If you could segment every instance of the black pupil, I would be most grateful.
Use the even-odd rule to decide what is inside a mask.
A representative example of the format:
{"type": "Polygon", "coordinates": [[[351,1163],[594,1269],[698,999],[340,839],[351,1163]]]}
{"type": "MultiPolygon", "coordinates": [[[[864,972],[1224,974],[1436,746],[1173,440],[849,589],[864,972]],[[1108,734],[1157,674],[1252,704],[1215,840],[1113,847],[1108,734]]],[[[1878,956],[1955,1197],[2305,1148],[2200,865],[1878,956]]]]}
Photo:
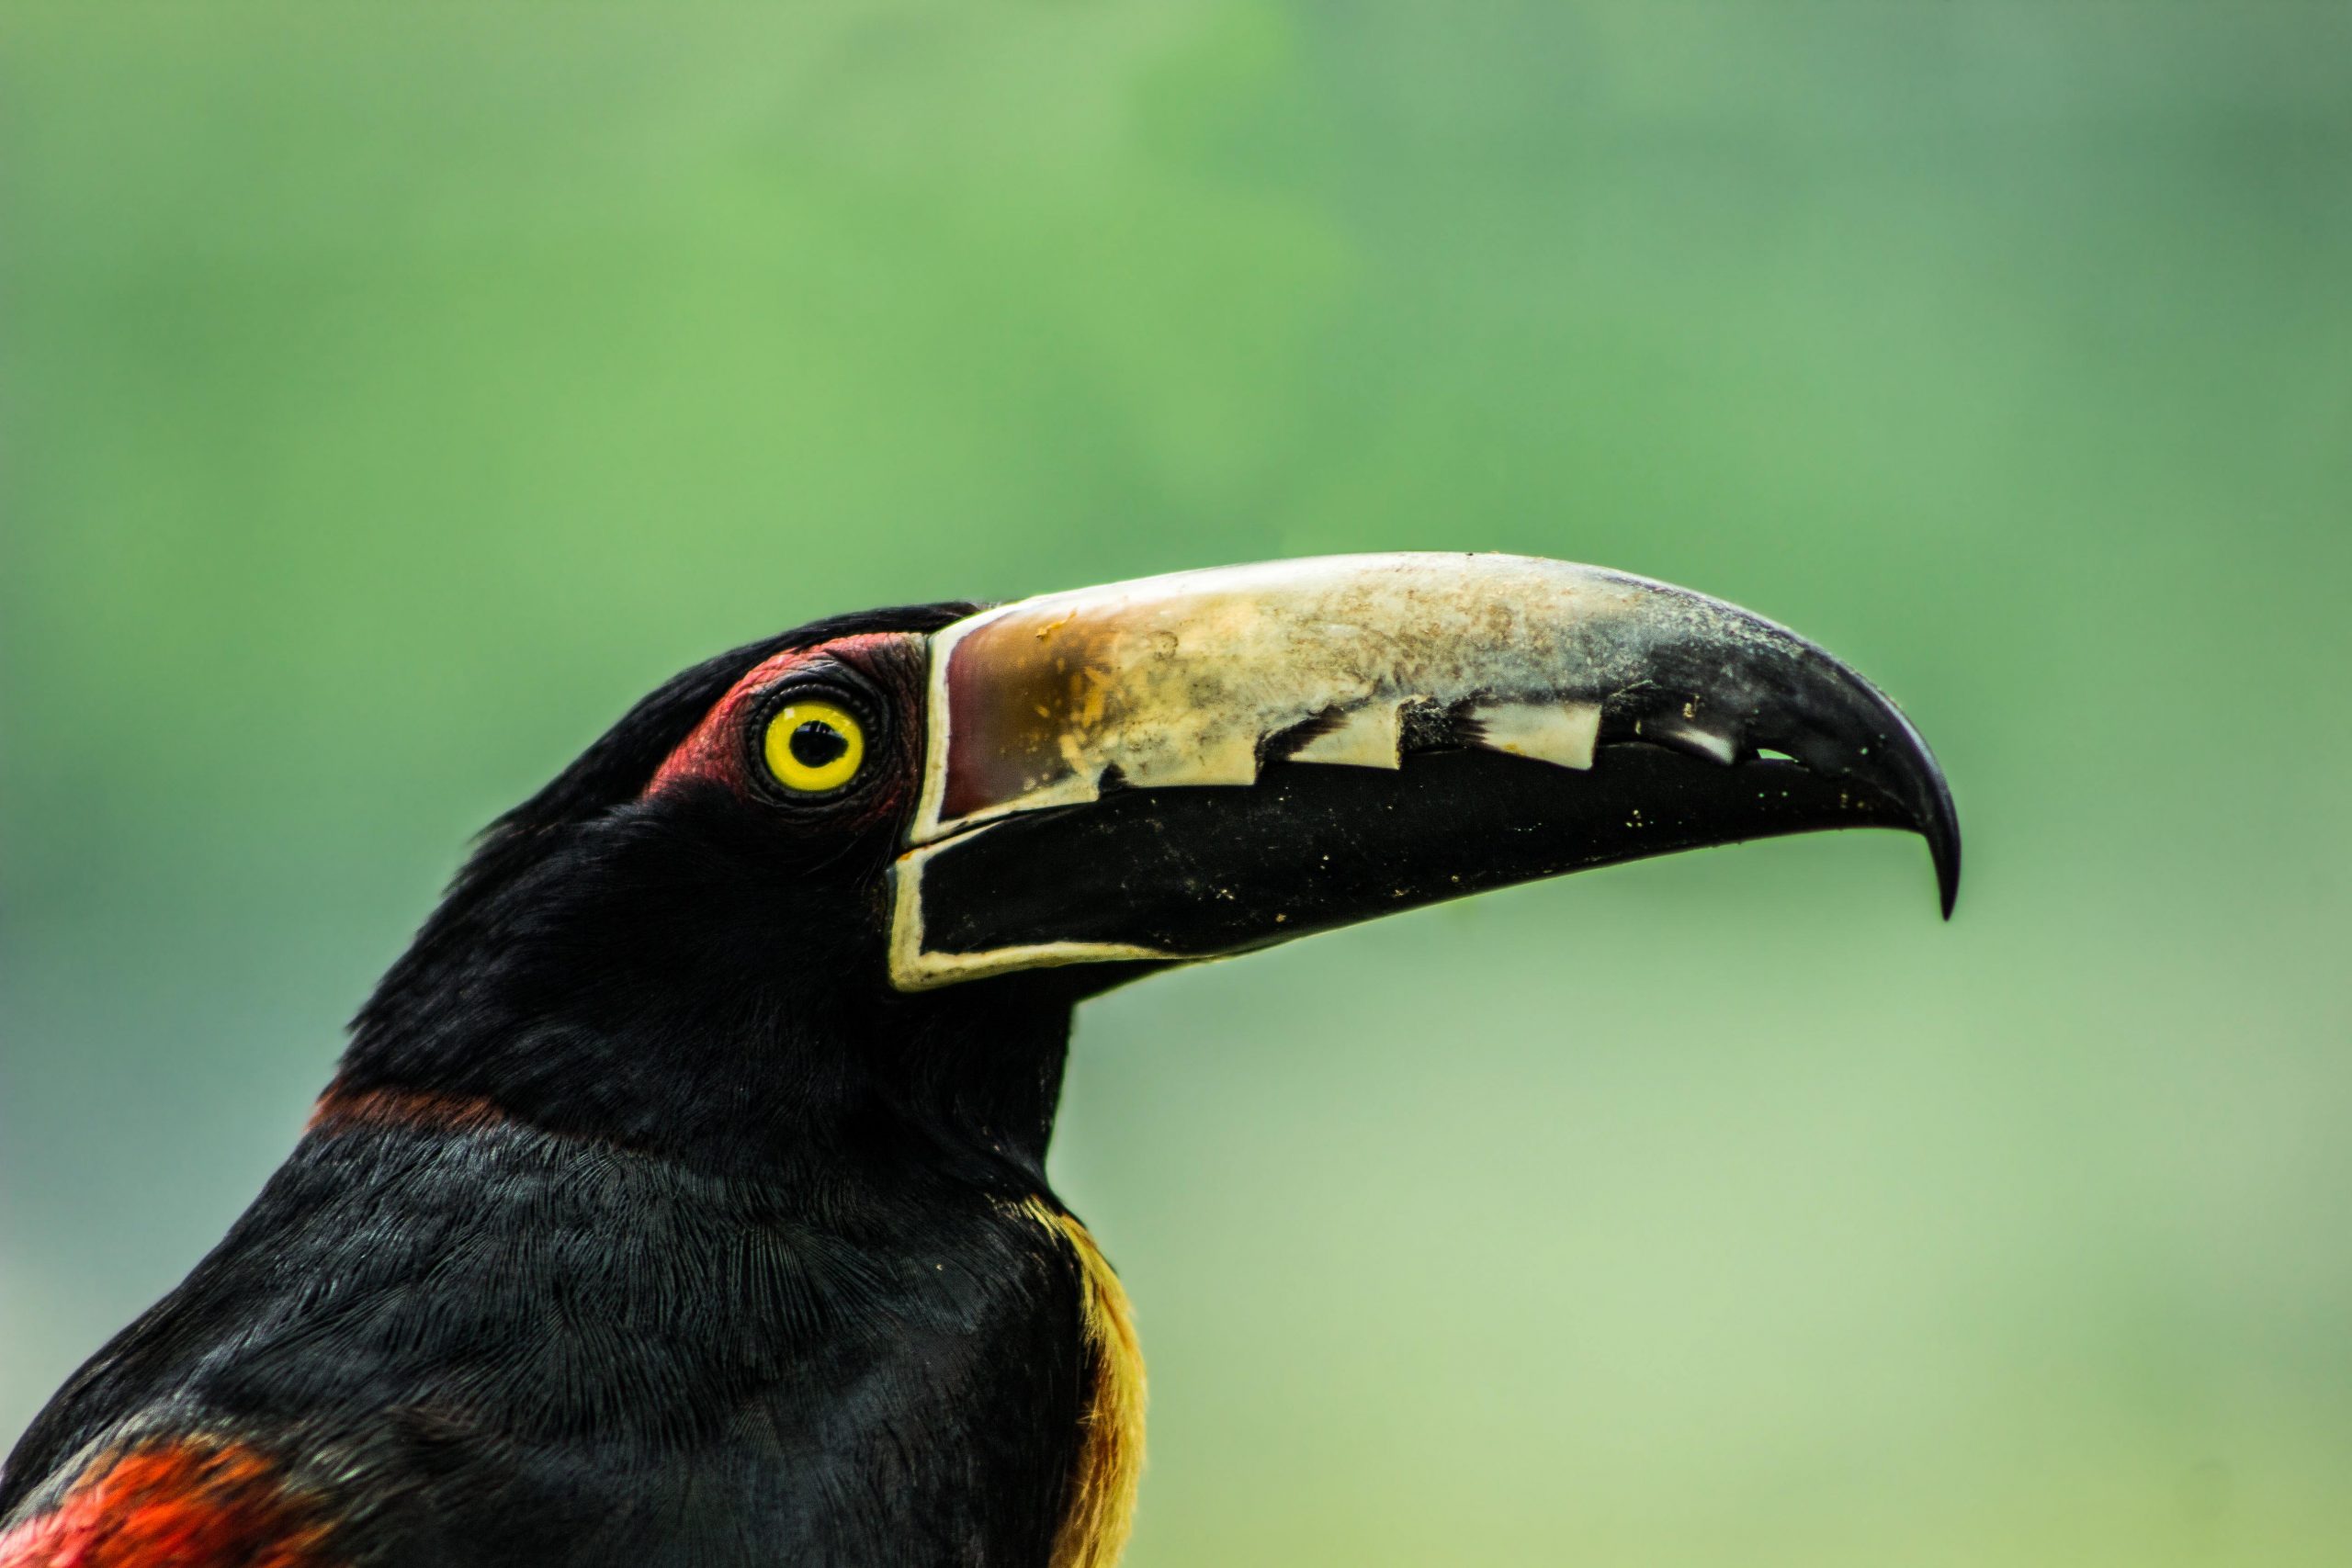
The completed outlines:
{"type": "Polygon", "coordinates": [[[849,742],[833,726],[822,720],[811,719],[802,723],[792,732],[787,744],[790,754],[799,764],[813,770],[821,768],[836,761],[848,750],[849,742]]]}

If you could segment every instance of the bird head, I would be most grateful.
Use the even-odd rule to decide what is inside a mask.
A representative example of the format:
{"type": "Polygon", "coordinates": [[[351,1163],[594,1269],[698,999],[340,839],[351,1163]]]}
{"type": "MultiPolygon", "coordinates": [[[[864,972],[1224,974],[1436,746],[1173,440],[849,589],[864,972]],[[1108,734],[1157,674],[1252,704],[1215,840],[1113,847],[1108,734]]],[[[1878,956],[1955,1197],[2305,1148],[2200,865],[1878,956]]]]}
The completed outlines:
{"type": "Polygon", "coordinates": [[[1317,558],[1182,573],[985,607],[956,603],[822,621],[695,666],[650,695],[543,791],[500,820],[360,1017],[333,1097],[492,1109],[546,1127],[727,1164],[769,1162],[818,1147],[827,1159],[928,1157],[1034,1176],[1051,1122],[1071,1004],[1113,984],[1484,889],[1700,845],[1839,827],[1905,828],[1926,837],[1948,915],[1959,876],[1959,833],[1948,789],[1925,743],[1893,704],[1854,671],[1784,627],[1702,594],[1592,567],[1501,555],[1399,554],[1317,558]]]}

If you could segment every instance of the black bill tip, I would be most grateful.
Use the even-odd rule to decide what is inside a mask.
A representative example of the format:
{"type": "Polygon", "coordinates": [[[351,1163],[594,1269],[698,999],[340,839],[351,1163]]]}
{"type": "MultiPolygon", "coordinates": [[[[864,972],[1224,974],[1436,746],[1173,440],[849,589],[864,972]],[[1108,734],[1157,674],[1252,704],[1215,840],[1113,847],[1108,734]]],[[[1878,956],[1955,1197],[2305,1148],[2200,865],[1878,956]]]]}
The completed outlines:
{"type": "Polygon", "coordinates": [[[1960,885],[1962,863],[1962,841],[1955,808],[1946,782],[1939,771],[1935,770],[1929,759],[1931,790],[1927,808],[1920,823],[1920,830],[1927,839],[1938,879],[1942,917],[1947,920],[1952,918],[1960,885]]]}
{"type": "Polygon", "coordinates": [[[1940,910],[1946,921],[1952,917],[1959,889],[1962,863],[1962,840],[1956,809],[1945,776],[1923,741],[1889,703],[1886,707],[1896,727],[1883,742],[1888,753],[1882,767],[1855,771],[1887,795],[1927,842],[1937,879],[1940,910]]]}
{"type": "Polygon", "coordinates": [[[1926,839],[1937,879],[1940,912],[1948,921],[1955,908],[1961,875],[1962,842],[1957,812],[1945,774],[1923,738],[1892,701],[1857,673],[1819,650],[1807,648],[1799,661],[1805,667],[1804,680],[1760,704],[1748,732],[1753,743],[1785,750],[1822,778],[1860,786],[1878,796],[1894,817],[1926,839]]]}
{"type": "Polygon", "coordinates": [[[1611,742],[1646,741],[1717,761],[1785,758],[1832,792],[1849,824],[1909,828],[1927,839],[1938,880],[1940,910],[1948,920],[1956,902],[1962,862],[1957,814],[1945,775],[1923,738],[1893,701],[1850,666],[1793,632],[1742,610],[1675,589],[1658,589],[1659,613],[1641,650],[1640,680],[1619,687],[1604,697],[1599,736],[1604,754],[1611,742]]]}
{"type": "Polygon", "coordinates": [[[1928,841],[1938,880],[1942,918],[1949,921],[1954,912],[1961,877],[1962,840],[1955,808],[1946,779],[1920,747],[1926,763],[1928,788],[1918,828],[1928,841]]]}

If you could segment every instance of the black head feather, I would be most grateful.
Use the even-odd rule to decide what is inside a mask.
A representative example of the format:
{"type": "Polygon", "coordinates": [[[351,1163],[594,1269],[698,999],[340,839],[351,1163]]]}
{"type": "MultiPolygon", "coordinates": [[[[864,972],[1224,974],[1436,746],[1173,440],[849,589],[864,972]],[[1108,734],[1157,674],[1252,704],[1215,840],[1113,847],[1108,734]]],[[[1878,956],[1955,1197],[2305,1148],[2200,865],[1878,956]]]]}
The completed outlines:
{"type": "Polygon", "coordinates": [[[639,797],[662,764],[742,675],[778,653],[870,632],[933,632],[982,608],[976,603],[950,601],[865,611],[828,617],[733,649],[682,671],[640,700],[544,788],[492,821],[403,957],[390,968],[351,1024],[356,1034],[381,1022],[416,977],[453,941],[460,939],[487,897],[547,852],[549,836],[594,819],[639,797]]]}
{"type": "Polygon", "coordinates": [[[949,1001],[893,994],[880,962],[879,877],[887,845],[845,861],[814,861],[778,832],[772,812],[710,784],[645,796],[661,767],[745,674],[778,653],[876,632],[930,633],[972,612],[969,604],[939,604],[831,618],[737,649],[684,671],[647,697],[542,790],[492,825],[440,905],[356,1017],[334,1091],[345,1096],[388,1090],[481,1100],[534,1124],[725,1165],[764,1158],[776,1148],[935,1140],[952,1158],[981,1148],[1027,1166],[1041,1158],[1058,1085],[1069,998],[1050,977],[977,990],[949,1001]]]}

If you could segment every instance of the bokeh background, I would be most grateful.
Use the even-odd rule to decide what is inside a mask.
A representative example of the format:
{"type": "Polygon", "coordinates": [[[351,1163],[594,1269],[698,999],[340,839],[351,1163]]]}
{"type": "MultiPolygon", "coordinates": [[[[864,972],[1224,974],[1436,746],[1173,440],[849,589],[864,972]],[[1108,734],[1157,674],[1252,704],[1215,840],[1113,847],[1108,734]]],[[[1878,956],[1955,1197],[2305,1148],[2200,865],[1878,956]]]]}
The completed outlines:
{"type": "Polygon", "coordinates": [[[1005,596],[1172,568],[1335,549],[1487,547],[1595,560],[1702,587],[1799,626],[1882,680],[1940,749],[1969,830],[1969,884],[1945,928],[1917,841],[1872,833],[1730,849],[1522,889],[1152,982],[1083,1010],[1055,1169],[1130,1281],[1153,1370],[1153,1449],[1131,1564],[2332,1564],[2352,1560],[2352,1020],[2346,976],[2352,460],[2352,9],[2339,5],[1129,3],[878,4],[8,8],[0,52],[0,341],[6,440],[0,838],[0,1438],[219,1235],[293,1138],[354,1005],[426,909],[468,838],[678,665],[819,613],[936,596],[1005,596]]]}

